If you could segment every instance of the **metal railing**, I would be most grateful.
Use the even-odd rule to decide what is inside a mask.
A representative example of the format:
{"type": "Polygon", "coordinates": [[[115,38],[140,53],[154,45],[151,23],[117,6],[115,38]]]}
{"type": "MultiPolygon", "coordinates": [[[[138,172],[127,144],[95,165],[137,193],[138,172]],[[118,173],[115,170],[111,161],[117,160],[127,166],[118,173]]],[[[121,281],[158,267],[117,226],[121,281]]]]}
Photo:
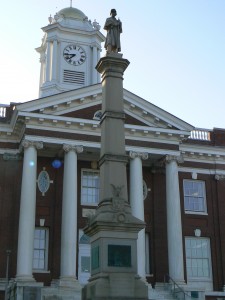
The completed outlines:
{"type": "Polygon", "coordinates": [[[5,118],[6,116],[6,107],[8,106],[0,105],[0,118],[5,118]]]}
{"type": "Polygon", "coordinates": [[[196,299],[189,294],[177,283],[176,283],[168,274],[164,276],[164,284],[167,289],[171,289],[170,290],[172,294],[175,298],[180,300],[189,299],[196,299]]]}

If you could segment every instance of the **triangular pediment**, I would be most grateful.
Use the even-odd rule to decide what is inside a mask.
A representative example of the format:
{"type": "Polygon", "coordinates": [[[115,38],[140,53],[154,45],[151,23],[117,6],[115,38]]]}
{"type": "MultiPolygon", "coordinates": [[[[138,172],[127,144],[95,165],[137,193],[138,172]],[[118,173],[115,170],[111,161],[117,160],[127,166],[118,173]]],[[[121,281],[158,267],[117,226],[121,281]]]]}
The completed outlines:
{"type": "MultiPolygon", "coordinates": [[[[45,115],[74,118],[93,120],[95,112],[101,110],[102,96],[102,88],[100,83],[96,85],[90,86],[58,94],[43,98],[38,99],[17,105],[17,110],[22,113],[22,112],[39,114],[43,116],[45,115]]],[[[173,129],[174,130],[192,130],[193,126],[185,122],[138,96],[124,89],[124,106],[126,117],[126,123],[131,125],[173,129]]]]}
{"type": "MultiPolygon", "coordinates": [[[[102,88],[101,84],[98,84],[57,94],[16,105],[10,124],[4,130],[10,133],[10,139],[20,141],[24,133],[24,123],[27,129],[48,131],[50,136],[52,132],[74,132],[88,136],[96,136],[100,137],[101,133],[100,126],[100,118],[96,118],[96,113],[101,114],[102,94],[102,88]]],[[[157,140],[163,143],[178,143],[189,136],[194,127],[138,96],[125,89],[124,90],[125,132],[127,138],[133,140],[149,140],[153,141],[157,140]]]]}

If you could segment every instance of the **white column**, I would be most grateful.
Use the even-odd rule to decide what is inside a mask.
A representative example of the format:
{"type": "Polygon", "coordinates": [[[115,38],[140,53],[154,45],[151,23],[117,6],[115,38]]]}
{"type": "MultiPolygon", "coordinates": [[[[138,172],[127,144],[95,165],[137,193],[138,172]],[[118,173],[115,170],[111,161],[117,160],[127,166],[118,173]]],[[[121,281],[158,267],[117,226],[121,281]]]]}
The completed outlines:
{"type": "MultiPolygon", "coordinates": [[[[144,211],[143,190],[143,184],[142,163],[142,159],[148,159],[148,153],[142,153],[130,151],[130,156],[131,160],[130,161],[130,202],[132,213],[132,215],[143,221],[144,221],[144,211]]],[[[146,262],[145,261],[145,228],[138,232],[137,249],[137,257],[138,273],[142,278],[146,278],[145,266],[146,262]]]]}
{"type": "Polygon", "coordinates": [[[178,174],[177,161],[182,162],[182,157],[170,156],[168,155],[165,160],[166,164],[166,189],[167,211],[167,224],[168,246],[169,272],[169,274],[177,283],[182,284],[184,283],[184,272],[183,249],[182,229],[181,216],[180,197],[179,186],[179,179],[178,174]]]}
{"type": "Polygon", "coordinates": [[[37,149],[41,149],[43,146],[43,144],[39,142],[32,142],[25,140],[21,143],[24,148],[23,171],[22,175],[21,198],[20,206],[19,225],[18,241],[17,260],[17,274],[16,276],[18,281],[22,280],[27,281],[33,281],[32,269],[33,259],[33,246],[34,240],[35,222],[36,200],[36,183],[37,161],[37,149]]]}
{"type": "Polygon", "coordinates": [[[47,52],[46,67],[46,82],[49,82],[51,78],[51,64],[52,66],[51,59],[51,43],[49,40],[47,43],[47,52]]]}
{"type": "Polygon", "coordinates": [[[76,262],[77,232],[77,153],[81,153],[83,150],[83,146],[64,145],[63,148],[65,152],[64,163],[63,190],[62,216],[61,239],[61,271],[60,282],[63,282],[63,286],[67,281],[66,285],[69,285],[76,280],[76,262]]]}
{"type": "Polygon", "coordinates": [[[96,84],[98,81],[98,73],[96,69],[95,68],[97,64],[98,60],[97,48],[98,47],[94,46],[92,48],[93,57],[92,62],[93,60],[93,69],[92,80],[92,84],[96,84]]]}
{"type": "Polygon", "coordinates": [[[56,81],[57,71],[57,44],[58,46],[57,40],[54,40],[53,42],[52,57],[52,76],[51,80],[54,81],[56,81]]]}
{"type": "MultiPolygon", "coordinates": [[[[101,49],[97,48],[97,63],[100,59],[100,55],[101,49]]],[[[97,83],[100,83],[101,81],[101,76],[99,72],[97,75],[97,83]]]]}
{"type": "Polygon", "coordinates": [[[44,75],[45,67],[46,59],[45,54],[46,53],[42,52],[40,54],[40,64],[41,62],[40,77],[39,88],[41,87],[44,82],[45,78],[45,73],[44,75]]]}

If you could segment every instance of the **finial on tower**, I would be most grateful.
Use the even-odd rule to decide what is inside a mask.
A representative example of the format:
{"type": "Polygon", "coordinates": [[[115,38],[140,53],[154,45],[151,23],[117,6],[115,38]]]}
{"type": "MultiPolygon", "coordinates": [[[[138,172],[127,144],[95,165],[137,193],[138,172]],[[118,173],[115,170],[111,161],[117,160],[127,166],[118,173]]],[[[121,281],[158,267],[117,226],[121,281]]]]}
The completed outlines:
{"type": "Polygon", "coordinates": [[[72,0],[70,0],[70,7],[72,7],[72,0]]]}

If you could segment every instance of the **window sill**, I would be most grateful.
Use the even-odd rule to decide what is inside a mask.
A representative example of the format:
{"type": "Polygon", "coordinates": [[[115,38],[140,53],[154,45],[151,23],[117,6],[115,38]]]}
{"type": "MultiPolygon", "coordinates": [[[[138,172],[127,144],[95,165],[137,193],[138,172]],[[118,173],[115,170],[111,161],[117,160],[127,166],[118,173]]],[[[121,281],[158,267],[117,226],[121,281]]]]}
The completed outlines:
{"type": "Polygon", "coordinates": [[[195,215],[199,215],[208,216],[208,213],[206,212],[199,212],[195,211],[197,212],[193,211],[185,211],[185,214],[195,215]]]}
{"type": "Polygon", "coordinates": [[[212,278],[197,277],[190,277],[192,278],[187,278],[188,282],[207,282],[211,283],[212,282],[212,278]]]}
{"type": "Polygon", "coordinates": [[[155,274],[150,274],[146,273],[145,276],[148,277],[153,277],[154,275],[155,274]]]}
{"type": "Polygon", "coordinates": [[[50,274],[50,270],[43,270],[33,269],[32,273],[33,271],[33,273],[37,273],[50,274]]]}

